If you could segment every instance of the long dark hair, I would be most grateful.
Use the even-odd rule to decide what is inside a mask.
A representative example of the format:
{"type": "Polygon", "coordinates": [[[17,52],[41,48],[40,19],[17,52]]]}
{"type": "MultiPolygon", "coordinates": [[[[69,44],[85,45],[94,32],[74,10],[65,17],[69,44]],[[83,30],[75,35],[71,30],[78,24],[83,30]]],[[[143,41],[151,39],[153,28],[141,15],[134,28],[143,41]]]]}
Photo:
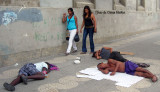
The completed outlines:
{"type": "Polygon", "coordinates": [[[68,12],[70,10],[74,16],[74,13],[73,8],[68,8],[68,12]]]}
{"type": "Polygon", "coordinates": [[[88,9],[89,13],[89,16],[87,17],[90,17],[92,13],[92,12],[89,6],[85,6],[83,12],[83,16],[84,20],[87,14],[85,13],[85,9],[88,9]]]}

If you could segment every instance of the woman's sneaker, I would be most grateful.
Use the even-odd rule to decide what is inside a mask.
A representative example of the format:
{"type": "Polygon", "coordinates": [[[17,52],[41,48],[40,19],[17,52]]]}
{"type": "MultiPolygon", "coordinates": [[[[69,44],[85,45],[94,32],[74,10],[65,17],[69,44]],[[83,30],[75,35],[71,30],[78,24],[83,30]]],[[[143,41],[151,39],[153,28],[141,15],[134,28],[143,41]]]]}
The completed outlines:
{"type": "Polygon", "coordinates": [[[66,56],[70,55],[70,53],[65,53],[66,56]]]}
{"type": "Polygon", "coordinates": [[[6,90],[11,91],[15,91],[15,87],[13,85],[6,83],[4,83],[3,86],[4,86],[6,90]]]}

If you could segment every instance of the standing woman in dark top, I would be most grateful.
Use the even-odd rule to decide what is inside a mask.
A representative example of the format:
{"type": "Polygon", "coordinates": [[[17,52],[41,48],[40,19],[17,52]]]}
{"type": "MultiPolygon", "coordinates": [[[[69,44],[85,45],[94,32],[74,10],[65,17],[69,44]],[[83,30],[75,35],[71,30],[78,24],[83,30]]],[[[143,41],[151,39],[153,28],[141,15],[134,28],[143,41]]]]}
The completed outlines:
{"type": "Polygon", "coordinates": [[[94,47],[93,34],[96,33],[96,28],[97,30],[96,25],[96,20],[94,15],[91,11],[90,7],[89,6],[85,6],[84,8],[83,15],[83,20],[81,28],[80,33],[82,33],[82,29],[84,26],[83,39],[82,50],[81,54],[86,54],[87,50],[86,45],[86,40],[88,33],[89,35],[90,43],[91,55],[94,51],[94,47]]]}

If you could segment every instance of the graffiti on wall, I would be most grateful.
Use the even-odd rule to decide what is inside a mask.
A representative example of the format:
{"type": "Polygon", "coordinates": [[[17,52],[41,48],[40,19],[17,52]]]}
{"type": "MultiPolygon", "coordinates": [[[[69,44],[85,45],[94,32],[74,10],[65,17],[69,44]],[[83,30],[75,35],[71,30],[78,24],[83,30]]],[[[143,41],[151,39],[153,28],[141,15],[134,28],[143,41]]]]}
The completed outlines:
{"type": "Polygon", "coordinates": [[[17,10],[11,10],[7,9],[2,11],[0,11],[0,25],[7,25],[14,22],[19,21],[34,22],[39,22],[43,20],[43,17],[41,13],[41,10],[40,10],[36,8],[27,8],[23,9],[21,11],[17,10]]]}
{"type": "Polygon", "coordinates": [[[65,39],[65,33],[59,33],[59,32],[55,34],[53,34],[49,32],[42,33],[38,32],[35,32],[34,37],[35,40],[38,41],[46,42],[50,40],[61,40],[65,39]]]}
{"type": "Polygon", "coordinates": [[[2,23],[5,25],[9,25],[7,24],[14,22],[17,18],[17,14],[14,12],[4,12],[2,19],[2,23]]]}

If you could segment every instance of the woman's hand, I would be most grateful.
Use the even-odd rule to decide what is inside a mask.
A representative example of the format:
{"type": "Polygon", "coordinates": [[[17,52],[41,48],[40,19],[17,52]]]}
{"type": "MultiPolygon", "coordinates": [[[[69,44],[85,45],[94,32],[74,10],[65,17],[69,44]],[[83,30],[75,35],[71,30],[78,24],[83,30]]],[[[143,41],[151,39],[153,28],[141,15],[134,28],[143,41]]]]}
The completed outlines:
{"type": "Polygon", "coordinates": [[[94,33],[97,33],[97,28],[95,26],[94,31],[94,33]]]}
{"type": "Polygon", "coordinates": [[[66,14],[65,12],[63,15],[62,22],[65,23],[67,19],[66,14]]]}
{"type": "Polygon", "coordinates": [[[78,28],[76,32],[78,35],[79,31],[78,28]]]}
{"type": "Polygon", "coordinates": [[[66,17],[66,13],[65,14],[64,12],[63,17],[66,17]]]}

